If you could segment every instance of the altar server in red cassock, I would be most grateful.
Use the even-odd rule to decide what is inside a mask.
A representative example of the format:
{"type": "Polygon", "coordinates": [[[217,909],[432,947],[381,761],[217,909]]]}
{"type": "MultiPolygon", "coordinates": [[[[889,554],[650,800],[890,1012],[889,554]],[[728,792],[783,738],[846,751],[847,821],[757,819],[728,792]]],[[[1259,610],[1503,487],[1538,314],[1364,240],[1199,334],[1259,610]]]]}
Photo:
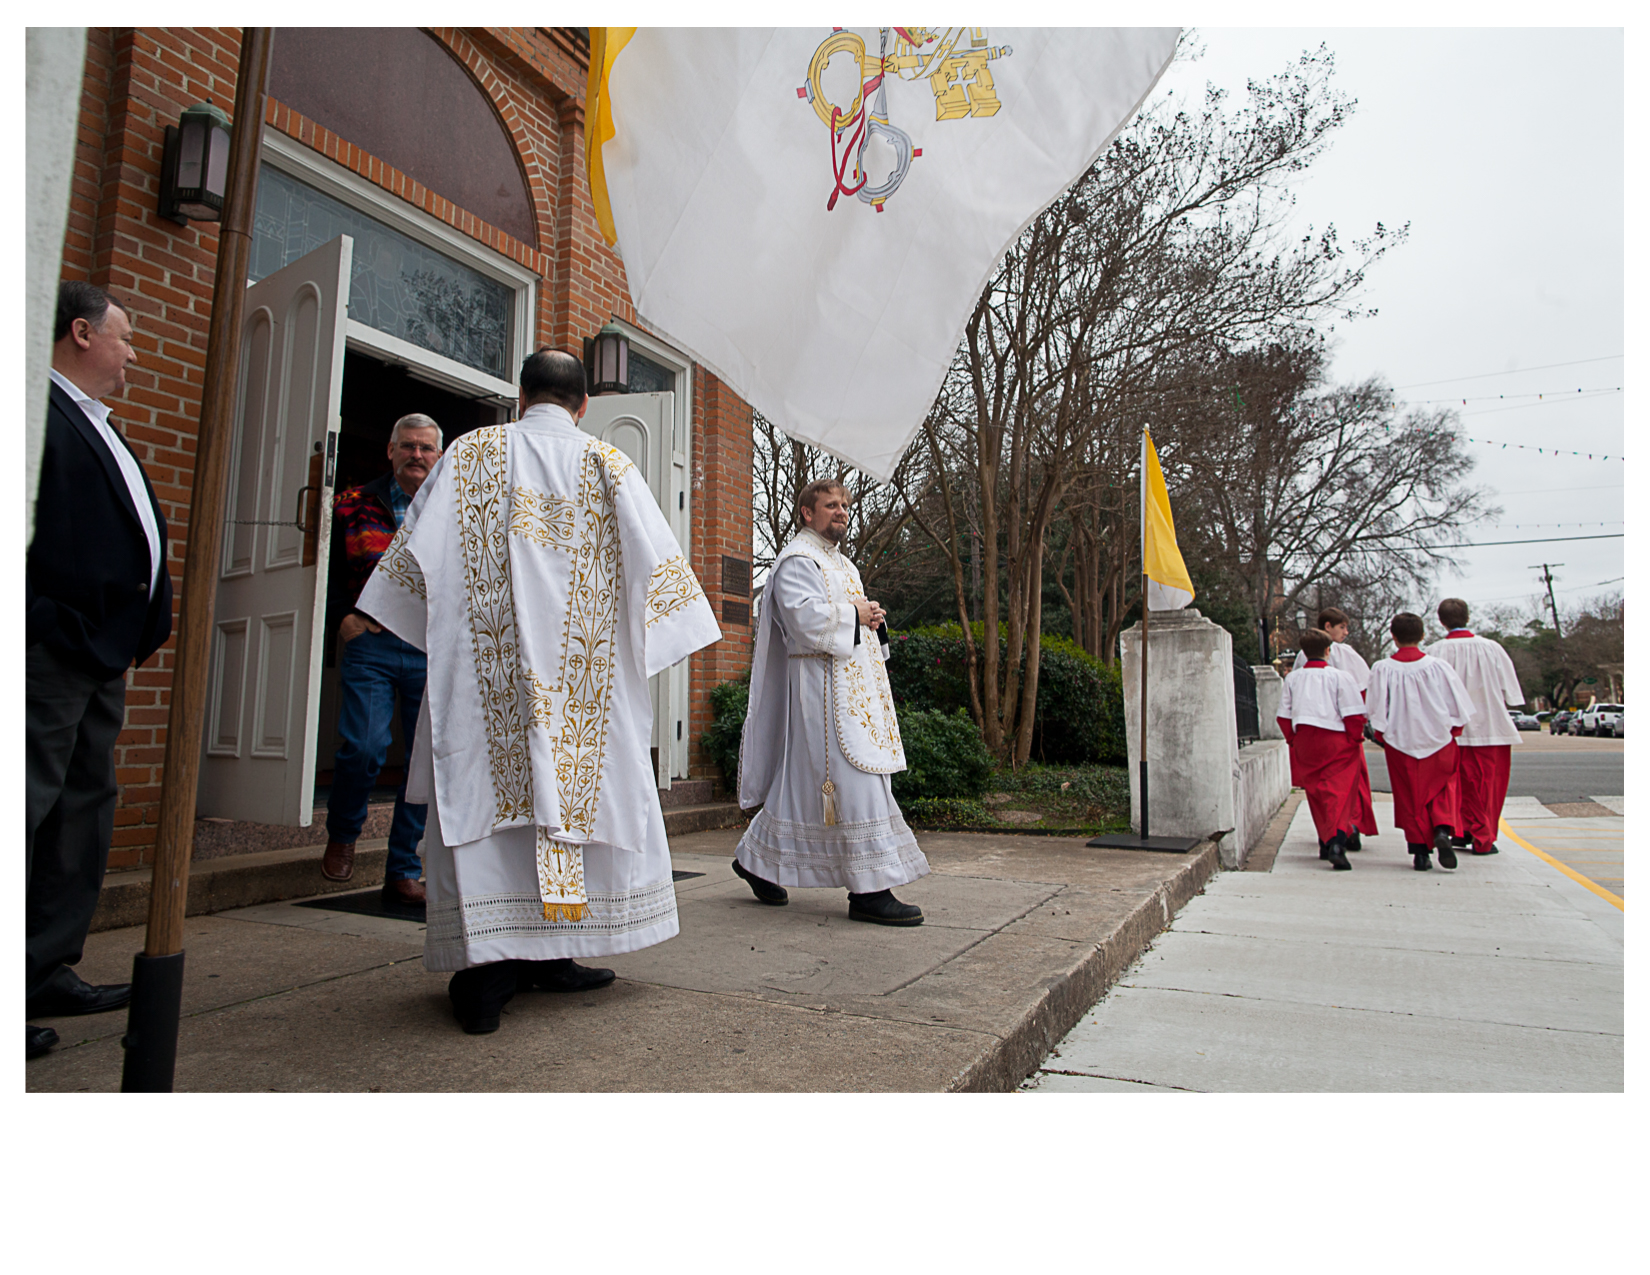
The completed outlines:
{"type": "Polygon", "coordinates": [[[1346,856],[1349,839],[1359,833],[1376,834],[1372,810],[1365,816],[1359,790],[1362,771],[1362,732],[1366,718],[1363,699],[1352,675],[1326,662],[1333,638],[1321,629],[1307,629],[1300,642],[1307,661],[1284,681],[1278,721],[1290,748],[1292,782],[1305,790],[1320,844],[1320,856],[1339,871],[1351,868],[1346,856]]]}
{"type": "MultiPolygon", "coordinates": [[[[1319,610],[1316,627],[1329,635],[1332,643],[1324,659],[1331,668],[1343,671],[1350,675],[1361,695],[1368,689],[1370,667],[1349,643],[1350,619],[1344,610],[1331,606],[1319,610]]],[[[1367,762],[1360,743],[1358,755],[1358,790],[1357,794],[1359,825],[1375,826],[1370,780],[1367,762]]],[[[1355,830],[1347,839],[1345,850],[1353,852],[1361,851],[1361,839],[1355,830]]],[[[1303,648],[1296,656],[1293,668],[1301,670],[1309,657],[1303,648]]]]}
{"type": "Polygon", "coordinates": [[[1448,663],[1425,654],[1419,647],[1425,631],[1422,619],[1411,613],[1398,613],[1389,628],[1399,650],[1372,666],[1366,702],[1371,725],[1385,752],[1394,800],[1394,821],[1403,830],[1416,871],[1431,870],[1430,852],[1436,850],[1440,865],[1453,870],[1458,864],[1451,841],[1460,825],[1457,790],[1454,783],[1460,759],[1456,738],[1473,715],[1473,706],[1465,686],[1448,663]]]}
{"type": "Polygon", "coordinates": [[[1460,751],[1458,782],[1463,836],[1470,840],[1472,853],[1482,855],[1498,853],[1495,841],[1510,779],[1511,747],[1521,741],[1507,710],[1527,701],[1510,656],[1494,640],[1474,635],[1467,627],[1469,612],[1466,602],[1455,597],[1441,601],[1437,613],[1441,624],[1448,630],[1446,638],[1426,648],[1428,654],[1449,663],[1464,684],[1475,710],[1472,719],[1456,740],[1460,751]]]}

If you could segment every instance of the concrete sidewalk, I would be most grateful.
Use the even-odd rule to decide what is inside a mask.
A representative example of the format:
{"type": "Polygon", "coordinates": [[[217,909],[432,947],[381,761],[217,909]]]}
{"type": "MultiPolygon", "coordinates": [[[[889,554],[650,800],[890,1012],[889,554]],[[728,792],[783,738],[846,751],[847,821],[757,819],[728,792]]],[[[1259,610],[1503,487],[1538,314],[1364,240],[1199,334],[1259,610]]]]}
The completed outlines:
{"type": "Polygon", "coordinates": [[[1320,860],[1308,808],[1300,804],[1271,873],[1224,874],[1188,906],[1173,926],[1059,1045],[1027,1087],[1039,1091],[1623,1091],[1624,913],[1510,841],[1494,856],[1461,855],[1459,870],[1416,873],[1392,822],[1390,800],[1376,794],[1376,821],[1386,831],[1351,858],[1352,872],[1334,872],[1320,860]]]}
{"type": "MultiPolygon", "coordinates": [[[[621,975],[613,987],[584,995],[518,994],[495,1035],[466,1037],[450,1017],[445,976],[423,971],[421,925],[273,902],[187,921],[185,998],[176,1085],[179,1091],[639,1091],[1012,1090],[1211,876],[1218,860],[1212,843],[1185,855],[1089,850],[1076,838],[920,833],[933,873],[898,892],[925,909],[925,925],[905,930],[847,921],[843,890],[793,890],[788,908],[759,906],[729,868],[737,829],[673,837],[675,869],[699,875],[677,882],[682,934],[657,948],[600,961],[621,975]]],[[[49,1021],[64,1043],[26,1068],[30,1091],[107,1091],[119,1088],[124,1013],[49,1021]]],[[[93,934],[79,972],[92,982],[126,981],[143,932],[135,927],[93,934]]]]}

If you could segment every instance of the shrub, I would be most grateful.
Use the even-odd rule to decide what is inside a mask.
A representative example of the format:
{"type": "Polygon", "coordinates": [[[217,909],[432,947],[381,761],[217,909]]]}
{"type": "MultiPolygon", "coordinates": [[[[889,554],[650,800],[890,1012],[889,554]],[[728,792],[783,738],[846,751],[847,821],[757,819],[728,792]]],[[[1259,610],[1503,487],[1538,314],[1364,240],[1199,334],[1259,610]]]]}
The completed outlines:
{"type": "Polygon", "coordinates": [[[910,824],[931,827],[989,827],[996,823],[995,818],[983,804],[971,799],[917,798],[902,806],[902,814],[910,824]]]}
{"type": "Polygon", "coordinates": [[[908,709],[899,713],[900,730],[908,769],[891,776],[894,797],[901,803],[922,799],[949,799],[977,797],[984,792],[996,763],[966,711],[959,709],[953,713],[908,709]]]}
{"type": "Polygon", "coordinates": [[[739,750],[749,697],[749,673],[740,679],[719,683],[709,692],[713,717],[712,724],[701,734],[701,746],[721,770],[729,790],[737,788],[739,750]]]}
{"type": "MultiPolygon", "coordinates": [[[[1127,755],[1120,670],[1116,663],[1109,667],[1070,640],[1046,633],[1041,639],[1037,707],[1032,756],[1052,764],[1126,763],[1127,755]]],[[[916,629],[894,636],[888,669],[895,697],[902,711],[927,710],[951,713],[969,706],[966,647],[959,624],[947,624],[916,629]]],[[[1006,658],[1006,634],[1000,634],[999,658],[1006,658]]],[[[976,643],[983,641],[983,625],[974,625],[976,643]]]]}

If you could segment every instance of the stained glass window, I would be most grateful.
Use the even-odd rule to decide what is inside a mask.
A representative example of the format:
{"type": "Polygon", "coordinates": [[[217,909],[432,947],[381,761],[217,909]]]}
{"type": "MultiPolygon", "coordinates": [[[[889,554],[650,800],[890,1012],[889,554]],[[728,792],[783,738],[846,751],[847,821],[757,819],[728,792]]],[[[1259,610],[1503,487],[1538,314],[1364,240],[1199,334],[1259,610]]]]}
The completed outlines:
{"type": "Polygon", "coordinates": [[[265,164],[260,171],[249,276],[255,283],[344,233],[354,240],[348,313],[352,319],[500,379],[511,379],[508,365],[514,300],[512,289],[265,164]]]}

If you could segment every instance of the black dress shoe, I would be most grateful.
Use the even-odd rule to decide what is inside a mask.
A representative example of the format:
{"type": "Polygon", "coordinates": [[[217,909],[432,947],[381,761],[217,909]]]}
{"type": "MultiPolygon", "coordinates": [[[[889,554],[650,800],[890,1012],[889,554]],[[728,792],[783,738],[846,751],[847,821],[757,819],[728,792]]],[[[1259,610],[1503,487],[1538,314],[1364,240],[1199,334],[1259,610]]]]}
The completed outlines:
{"type": "Polygon", "coordinates": [[[849,893],[849,919],[898,926],[919,926],[924,918],[919,906],[902,903],[895,898],[890,889],[868,894],[849,893]]]}
{"type": "Polygon", "coordinates": [[[1361,837],[1359,832],[1355,830],[1346,838],[1345,850],[1348,852],[1360,852],[1362,848],[1361,843],[1361,837]]]}
{"type": "Polygon", "coordinates": [[[1472,854],[1482,856],[1493,855],[1499,853],[1498,847],[1492,842],[1482,846],[1479,845],[1475,842],[1472,848],[1472,854]]]}
{"type": "Polygon", "coordinates": [[[1345,845],[1344,838],[1339,834],[1326,845],[1326,853],[1322,856],[1329,861],[1335,870],[1350,870],[1351,865],[1345,856],[1345,845]]]}
{"type": "Polygon", "coordinates": [[[486,1034],[498,1030],[503,1007],[517,992],[519,961],[507,960],[472,967],[455,973],[449,984],[448,993],[455,1015],[463,1030],[469,1034],[486,1034]]]}
{"type": "Polygon", "coordinates": [[[53,1047],[59,1043],[59,1035],[51,1028],[26,1024],[26,1060],[32,1060],[44,1055],[53,1047]]]}
{"type": "Polygon", "coordinates": [[[1438,856],[1439,865],[1446,869],[1455,869],[1458,865],[1452,834],[1447,826],[1439,826],[1434,828],[1433,847],[1438,856]]]}
{"type": "Polygon", "coordinates": [[[1430,852],[1424,848],[1416,849],[1412,844],[1413,869],[1417,871],[1427,871],[1432,869],[1430,852]]]}
{"type": "Polygon", "coordinates": [[[94,1014],[120,1009],[130,1003],[131,984],[93,985],[87,983],[69,966],[59,966],[42,988],[26,1001],[26,1017],[49,1017],[94,1014]]]}
{"type": "Polygon", "coordinates": [[[616,980],[616,972],[610,969],[580,966],[570,958],[534,961],[518,960],[517,990],[523,992],[535,990],[565,993],[590,991],[608,986],[616,980]]]}
{"type": "Polygon", "coordinates": [[[749,872],[735,859],[731,865],[734,873],[749,884],[756,898],[762,903],[775,906],[783,906],[788,904],[788,892],[782,887],[749,872]]]}

